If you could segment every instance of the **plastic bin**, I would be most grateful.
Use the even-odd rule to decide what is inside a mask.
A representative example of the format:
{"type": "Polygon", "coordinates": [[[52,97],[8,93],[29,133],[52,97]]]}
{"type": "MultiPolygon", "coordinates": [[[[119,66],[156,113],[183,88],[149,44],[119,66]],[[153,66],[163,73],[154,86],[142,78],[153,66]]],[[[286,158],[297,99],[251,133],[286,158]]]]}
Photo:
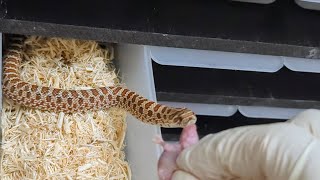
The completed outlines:
{"type": "MultiPolygon", "coordinates": [[[[130,114],[127,119],[126,147],[125,150],[127,160],[132,170],[132,180],[146,180],[157,179],[157,161],[161,151],[160,147],[152,142],[152,139],[155,135],[160,134],[160,128],[155,126],[144,124],[133,117],[130,114]]],[[[131,45],[120,45],[115,48],[116,58],[115,63],[121,74],[121,78],[126,85],[131,89],[152,100],[155,100],[155,95],[151,63],[145,46],[131,45]]],[[[0,43],[0,57],[2,57],[1,53],[2,51],[2,43],[0,43]]],[[[1,98],[0,108],[2,106],[2,95],[1,98]]],[[[0,41],[2,36],[0,32],[0,41]]]]}

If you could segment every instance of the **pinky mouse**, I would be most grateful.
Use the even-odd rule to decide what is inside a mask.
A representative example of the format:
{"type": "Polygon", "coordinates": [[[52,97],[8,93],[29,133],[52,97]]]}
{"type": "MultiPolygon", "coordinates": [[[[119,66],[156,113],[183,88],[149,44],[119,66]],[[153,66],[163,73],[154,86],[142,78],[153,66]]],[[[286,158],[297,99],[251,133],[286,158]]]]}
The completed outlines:
{"type": "Polygon", "coordinates": [[[155,143],[161,145],[163,148],[163,152],[160,157],[158,163],[158,175],[160,180],[171,180],[171,178],[175,170],[177,170],[176,160],[179,155],[184,149],[189,147],[195,144],[199,141],[199,137],[197,131],[196,124],[192,124],[187,126],[182,130],[182,132],[180,136],[179,142],[172,143],[168,143],[163,140],[160,136],[155,137],[154,140],[155,143]]]}

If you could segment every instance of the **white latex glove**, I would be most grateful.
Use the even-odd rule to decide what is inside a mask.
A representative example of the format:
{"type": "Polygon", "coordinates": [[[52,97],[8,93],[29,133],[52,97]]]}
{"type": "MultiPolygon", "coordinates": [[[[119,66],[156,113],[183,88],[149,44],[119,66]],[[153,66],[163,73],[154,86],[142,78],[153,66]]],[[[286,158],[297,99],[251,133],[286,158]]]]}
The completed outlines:
{"type": "Polygon", "coordinates": [[[178,170],[172,176],[173,180],[187,179],[216,180],[312,180],[320,180],[320,143],[318,138],[320,137],[320,110],[308,110],[301,113],[291,120],[284,123],[278,123],[262,125],[239,127],[223,131],[219,133],[207,135],[197,143],[183,150],[178,156],[176,161],[178,170]]]}

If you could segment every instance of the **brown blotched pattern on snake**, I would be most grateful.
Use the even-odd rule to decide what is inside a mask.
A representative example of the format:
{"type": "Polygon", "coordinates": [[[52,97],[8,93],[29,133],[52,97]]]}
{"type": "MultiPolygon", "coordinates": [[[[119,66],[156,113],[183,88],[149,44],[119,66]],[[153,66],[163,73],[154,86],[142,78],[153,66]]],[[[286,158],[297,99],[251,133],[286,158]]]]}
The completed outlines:
{"type": "Polygon", "coordinates": [[[157,125],[163,127],[185,127],[185,126],[196,122],[196,116],[191,110],[184,108],[174,108],[159,104],[149,100],[126,88],[118,86],[102,87],[96,89],[82,90],[69,90],[40,86],[34,85],[23,81],[20,77],[19,72],[22,59],[23,46],[24,38],[20,37],[10,38],[10,43],[3,60],[4,61],[3,80],[3,92],[5,97],[16,103],[27,107],[57,112],[71,113],[76,112],[95,111],[108,108],[115,107],[124,109],[143,122],[148,124],[157,125]]]}

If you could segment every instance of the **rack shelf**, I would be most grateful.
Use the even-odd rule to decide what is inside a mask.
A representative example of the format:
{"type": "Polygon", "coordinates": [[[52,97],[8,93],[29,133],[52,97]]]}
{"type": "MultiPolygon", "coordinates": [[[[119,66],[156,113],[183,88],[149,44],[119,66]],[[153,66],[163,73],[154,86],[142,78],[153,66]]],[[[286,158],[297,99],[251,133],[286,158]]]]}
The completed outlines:
{"type": "Polygon", "coordinates": [[[103,1],[93,0],[89,2],[85,1],[63,1],[59,0],[50,2],[38,0],[25,1],[21,0],[2,0],[0,10],[0,32],[65,37],[96,40],[101,41],[119,43],[127,43],[173,47],[189,48],[260,54],[308,58],[320,58],[320,38],[318,34],[320,30],[320,12],[304,9],[295,4],[293,0],[279,0],[274,3],[266,5],[220,0],[211,1],[203,0],[199,1],[187,0],[182,3],[178,1],[145,1],[141,0],[135,1],[124,0],[120,1],[103,1]]]}

